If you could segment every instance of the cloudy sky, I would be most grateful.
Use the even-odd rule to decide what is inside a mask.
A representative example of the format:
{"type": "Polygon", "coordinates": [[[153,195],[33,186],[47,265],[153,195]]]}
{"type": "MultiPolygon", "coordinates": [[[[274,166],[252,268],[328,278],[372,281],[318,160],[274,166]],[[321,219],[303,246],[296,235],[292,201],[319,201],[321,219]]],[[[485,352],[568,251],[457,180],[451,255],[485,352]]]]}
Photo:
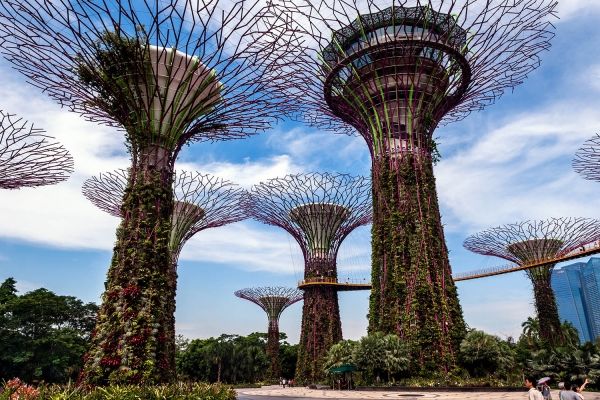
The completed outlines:
{"type": "MultiPolygon", "coordinates": [[[[496,104],[455,124],[437,129],[443,160],[435,167],[440,201],[453,271],[459,272],[503,264],[503,260],[472,254],[462,248],[462,241],[471,234],[500,224],[559,216],[600,217],[597,205],[600,183],[585,181],[572,171],[570,161],[581,144],[600,130],[600,33],[597,28],[600,6],[596,0],[562,0],[552,49],[542,54],[542,66],[512,93],[505,94],[496,104]]],[[[123,146],[123,135],[115,130],[90,123],[60,107],[24,79],[5,61],[0,59],[0,110],[17,114],[56,137],[75,157],[75,171],[68,181],[55,186],[3,192],[0,204],[0,281],[14,276],[22,293],[42,286],[59,294],[74,295],[86,301],[99,302],[119,220],[94,208],[81,194],[82,181],[98,173],[126,167],[129,162],[123,146]]],[[[257,306],[233,296],[233,292],[244,287],[270,285],[295,286],[301,275],[302,264],[297,246],[282,230],[250,221],[199,233],[185,247],[180,260],[176,318],[178,332],[190,338],[204,338],[225,333],[246,334],[267,329],[267,318],[257,306]]],[[[231,180],[247,188],[263,180],[299,172],[324,171],[369,175],[370,161],[363,139],[322,132],[288,121],[263,134],[244,140],[211,144],[197,144],[185,149],[177,168],[209,173],[231,180]]],[[[461,302],[468,325],[500,335],[519,335],[521,322],[533,313],[531,287],[523,272],[458,283],[461,302]]],[[[368,279],[369,229],[361,229],[350,236],[340,251],[341,273],[368,279]]],[[[340,293],[344,338],[357,339],[367,331],[368,292],[340,293]]],[[[282,315],[281,330],[289,335],[291,342],[298,342],[302,305],[296,304],[282,315]]]]}

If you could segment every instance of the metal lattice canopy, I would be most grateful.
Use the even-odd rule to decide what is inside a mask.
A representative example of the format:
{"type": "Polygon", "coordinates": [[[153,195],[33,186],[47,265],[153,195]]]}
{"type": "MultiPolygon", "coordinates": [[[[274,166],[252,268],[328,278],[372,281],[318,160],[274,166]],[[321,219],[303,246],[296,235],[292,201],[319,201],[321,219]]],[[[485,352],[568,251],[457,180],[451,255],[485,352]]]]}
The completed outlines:
{"type": "Polygon", "coordinates": [[[271,16],[268,9],[258,2],[215,0],[198,1],[188,0],[138,0],[133,2],[122,0],[3,0],[0,4],[0,47],[5,58],[35,86],[41,89],[60,104],[92,121],[125,129],[128,146],[143,157],[161,157],[191,141],[222,140],[245,137],[268,128],[292,107],[278,87],[290,79],[280,66],[288,63],[294,44],[275,36],[281,21],[271,16]]]}
{"type": "Polygon", "coordinates": [[[289,93],[306,106],[302,119],[310,124],[348,134],[361,133],[374,154],[380,153],[383,147],[397,151],[430,146],[431,135],[436,126],[456,121],[491,104],[506,91],[522,83],[529,73],[540,65],[540,53],[548,49],[553,35],[551,21],[557,3],[553,0],[499,0],[494,2],[478,0],[287,0],[275,6],[287,17],[288,28],[305,47],[288,69],[296,73],[295,84],[289,93]]]}
{"type": "Polygon", "coordinates": [[[552,218],[547,220],[533,221],[527,221],[519,223],[509,224],[489,229],[469,237],[464,241],[463,246],[467,249],[479,254],[499,257],[513,262],[519,265],[525,265],[566,254],[582,246],[600,239],[600,221],[588,218],[552,218]]]}
{"type": "Polygon", "coordinates": [[[600,181],[600,135],[596,134],[594,137],[586,141],[582,147],[578,150],[572,162],[574,170],[581,175],[584,179],[589,180],[600,181]]]}
{"type": "Polygon", "coordinates": [[[18,189],[22,187],[33,187],[51,185],[67,180],[69,176],[73,171],[73,158],[62,145],[47,140],[55,138],[44,134],[43,130],[28,126],[26,121],[0,110],[0,189],[18,189]]]}
{"type": "Polygon", "coordinates": [[[260,287],[258,288],[248,288],[239,290],[234,293],[237,297],[248,300],[258,305],[267,313],[269,320],[278,321],[280,316],[285,309],[295,303],[303,299],[303,292],[295,288],[279,287],[260,287]]]}
{"type": "MultiPolygon", "coordinates": [[[[228,181],[206,174],[181,171],[176,177],[174,185],[175,205],[172,220],[173,224],[170,247],[176,261],[184,245],[195,234],[205,229],[217,227],[240,221],[247,218],[245,211],[241,204],[245,191],[228,181]]],[[[100,209],[114,216],[121,217],[121,206],[130,175],[128,170],[121,169],[94,177],[85,181],[82,190],[84,196],[100,209]]]]}
{"type": "Polygon", "coordinates": [[[369,179],[341,174],[319,173],[309,173],[307,174],[288,175],[282,178],[275,178],[254,186],[245,205],[248,215],[261,222],[283,228],[296,240],[302,249],[305,260],[314,259],[322,259],[335,260],[339,247],[348,234],[356,228],[372,222],[371,187],[369,179]]]}

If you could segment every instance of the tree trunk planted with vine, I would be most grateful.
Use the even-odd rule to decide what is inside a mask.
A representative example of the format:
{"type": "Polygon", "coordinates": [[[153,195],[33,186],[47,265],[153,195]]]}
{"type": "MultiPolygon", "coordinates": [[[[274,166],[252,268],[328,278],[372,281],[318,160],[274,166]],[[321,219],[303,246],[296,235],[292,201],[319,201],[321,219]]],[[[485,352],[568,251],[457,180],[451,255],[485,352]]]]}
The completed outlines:
{"type": "Polygon", "coordinates": [[[173,314],[175,307],[175,278],[169,246],[173,205],[172,174],[169,168],[155,168],[142,165],[133,172],[123,200],[122,210],[124,218],[117,232],[117,238],[99,313],[89,350],[85,357],[85,366],[80,378],[81,384],[98,385],[112,383],[156,384],[175,380],[173,314]]]}
{"type": "MultiPolygon", "coordinates": [[[[337,290],[333,286],[319,285],[313,285],[304,289],[304,296],[301,331],[299,345],[295,379],[302,383],[305,379],[311,382],[318,382],[326,379],[327,374],[323,369],[323,364],[328,350],[342,339],[342,331],[337,290]]],[[[317,261],[308,263],[306,267],[305,278],[311,278],[324,276],[337,278],[337,268],[335,262],[317,261]]]]}
{"type": "Polygon", "coordinates": [[[551,276],[554,265],[534,268],[526,271],[531,280],[534,293],[535,307],[539,322],[540,332],[541,339],[545,340],[551,348],[561,345],[563,342],[563,338],[556,300],[554,292],[551,286],[551,276]]]}
{"type": "Polygon", "coordinates": [[[281,369],[279,353],[279,330],[278,323],[277,319],[271,318],[270,317],[267,338],[267,342],[266,353],[270,360],[269,378],[274,379],[279,379],[281,373],[281,369]]]}
{"type": "Polygon", "coordinates": [[[397,155],[379,157],[374,161],[373,172],[372,280],[369,315],[369,333],[380,331],[386,334],[396,334],[408,343],[412,359],[411,373],[449,372],[455,365],[455,353],[466,333],[463,317],[451,271],[440,215],[431,156],[418,152],[408,152],[397,155]]]}

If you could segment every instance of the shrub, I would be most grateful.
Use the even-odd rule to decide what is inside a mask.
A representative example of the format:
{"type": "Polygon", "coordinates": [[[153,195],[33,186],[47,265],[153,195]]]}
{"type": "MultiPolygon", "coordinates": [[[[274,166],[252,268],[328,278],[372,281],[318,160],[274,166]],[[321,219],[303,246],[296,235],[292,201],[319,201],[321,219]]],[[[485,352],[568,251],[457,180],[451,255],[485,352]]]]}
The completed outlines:
{"type": "Polygon", "coordinates": [[[15,379],[10,381],[4,385],[4,392],[0,394],[0,400],[137,400],[141,399],[148,400],[182,400],[195,399],[218,400],[235,400],[237,394],[231,387],[219,384],[213,384],[182,382],[175,384],[151,386],[115,385],[104,387],[96,387],[88,389],[70,386],[48,385],[41,385],[36,389],[15,379]]]}

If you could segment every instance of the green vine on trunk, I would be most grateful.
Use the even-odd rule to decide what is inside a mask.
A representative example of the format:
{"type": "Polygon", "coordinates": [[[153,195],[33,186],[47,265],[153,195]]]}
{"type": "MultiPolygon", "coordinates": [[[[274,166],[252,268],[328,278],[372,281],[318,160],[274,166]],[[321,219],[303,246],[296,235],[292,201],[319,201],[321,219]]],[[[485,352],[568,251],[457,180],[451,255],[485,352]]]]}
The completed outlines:
{"type": "Polygon", "coordinates": [[[431,157],[421,152],[407,152],[393,157],[387,156],[377,158],[374,163],[373,174],[372,276],[372,289],[369,314],[369,333],[380,331],[389,334],[395,334],[408,343],[411,353],[411,373],[427,375],[433,372],[447,373],[454,368],[460,343],[467,333],[455,285],[452,279],[447,250],[442,228],[431,157]]]}
{"type": "Polygon", "coordinates": [[[172,175],[169,171],[149,169],[138,173],[132,179],[132,184],[126,191],[122,208],[124,218],[117,232],[117,239],[100,310],[88,353],[84,357],[85,365],[79,381],[83,384],[92,385],[111,383],[155,384],[169,382],[175,378],[172,366],[174,358],[174,340],[171,320],[174,309],[175,286],[171,266],[171,253],[169,247],[173,204],[172,175]]]}

